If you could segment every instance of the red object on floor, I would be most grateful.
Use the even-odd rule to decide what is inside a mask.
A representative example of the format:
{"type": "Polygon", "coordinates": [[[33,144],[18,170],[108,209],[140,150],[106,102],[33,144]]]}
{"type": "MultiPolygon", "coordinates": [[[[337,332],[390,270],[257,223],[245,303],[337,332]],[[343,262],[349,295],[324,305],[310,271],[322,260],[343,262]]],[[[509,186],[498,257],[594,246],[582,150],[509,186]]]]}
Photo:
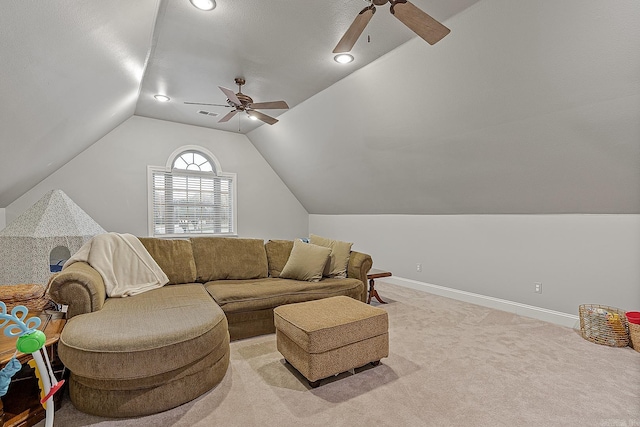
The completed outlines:
{"type": "Polygon", "coordinates": [[[640,312],[632,311],[625,313],[628,321],[631,323],[638,324],[640,324],[640,312]]]}
{"type": "Polygon", "coordinates": [[[45,397],[41,399],[41,403],[43,404],[60,389],[65,382],[65,380],[64,379],[54,384],[56,385],[52,386],[49,392],[45,397]]]}

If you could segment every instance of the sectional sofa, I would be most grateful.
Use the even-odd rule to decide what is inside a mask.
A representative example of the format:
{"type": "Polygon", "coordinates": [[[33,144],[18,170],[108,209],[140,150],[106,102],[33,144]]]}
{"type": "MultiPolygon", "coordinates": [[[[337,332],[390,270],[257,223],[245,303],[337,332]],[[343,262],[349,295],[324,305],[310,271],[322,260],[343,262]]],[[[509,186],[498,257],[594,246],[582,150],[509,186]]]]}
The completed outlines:
{"type": "Polygon", "coordinates": [[[273,309],[281,305],[342,295],[366,301],[366,276],[372,264],[370,255],[346,250],[346,266],[335,265],[336,255],[345,252],[344,242],[336,242],[313,236],[320,245],[310,245],[297,241],[224,238],[202,237],[183,239],[140,238],[141,242],[169,279],[169,283],[159,288],[126,298],[107,297],[102,276],[87,263],[77,262],[65,268],[51,279],[49,293],[54,301],[67,306],[68,321],[61,335],[58,350],[60,358],[70,372],[70,399],[78,409],[91,414],[114,417],[141,416],[166,410],[191,400],[212,388],[224,378],[229,362],[229,341],[274,332],[273,309]]]}

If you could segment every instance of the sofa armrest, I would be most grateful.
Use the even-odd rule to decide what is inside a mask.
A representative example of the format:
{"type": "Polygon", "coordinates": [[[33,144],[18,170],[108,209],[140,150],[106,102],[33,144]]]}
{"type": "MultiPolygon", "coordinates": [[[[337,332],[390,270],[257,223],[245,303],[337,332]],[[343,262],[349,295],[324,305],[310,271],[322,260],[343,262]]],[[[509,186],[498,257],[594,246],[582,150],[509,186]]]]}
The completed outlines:
{"type": "Polygon", "coordinates": [[[347,277],[359,279],[364,285],[364,289],[362,301],[366,303],[368,288],[367,275],[372,266],[373,262],[370,255],[354,251],[352,251],[349,260],[347,268],[347,277]]]}
{"type": "Polygon", "coordinates": [[[53,276],[50,281],[48,291],[51,298],[58,304],[68,305],[67,313],[67,317],[71,318],[77,315],[97,311],[101,309],[106,299],[106,291],[103,280],[100,274],[88,264],[83,262],[76,262],[61,271],[53,276]]]}

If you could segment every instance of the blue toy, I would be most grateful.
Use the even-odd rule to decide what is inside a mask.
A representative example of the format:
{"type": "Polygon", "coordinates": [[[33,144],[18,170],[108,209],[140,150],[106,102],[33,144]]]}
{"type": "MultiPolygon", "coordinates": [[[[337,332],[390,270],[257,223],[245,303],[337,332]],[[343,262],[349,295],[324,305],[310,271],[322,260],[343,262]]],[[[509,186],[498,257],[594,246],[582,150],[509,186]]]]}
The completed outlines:
{"type": "Polygon", "coordinates": [[[0,372],[0,397],[4,396],[7,392],[12,378],[22,367],[21,363],[16,359],[15,355],[0,372]]]}
{"type": "Polygon", "coordinates": [[[44,333],[36,328],[40,327],[41,321],[39,317],[32,317],[23,322],[28,313],[28,309],[24,306],[15,306],[8,315],[6,304],[0,300],[0,328],[4,328],[5,335],[9,337],[17,337],[16,346],[17,350],[13,357],[0,372],[0,396],[6,394],[12,376],[21,369],[21,364],[15,357],[18,351],[31,354],[36,364],[39,379],[42,383],[44,395],[40,402],[45,406],[46,419],[44,427],[53,427],[54,409],[53,395],[64,385],[64,380],[57,381],[46,352],[42,350],[46,341],[46,337],[44,333]]]}

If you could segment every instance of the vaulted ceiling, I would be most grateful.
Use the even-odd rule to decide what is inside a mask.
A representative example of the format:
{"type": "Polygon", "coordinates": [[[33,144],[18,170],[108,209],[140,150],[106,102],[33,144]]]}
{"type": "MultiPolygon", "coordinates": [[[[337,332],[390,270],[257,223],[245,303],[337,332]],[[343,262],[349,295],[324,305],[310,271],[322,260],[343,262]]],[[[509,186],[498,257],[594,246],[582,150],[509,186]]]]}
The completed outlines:
{"type": "MultiPolygon", "coordinates": [[[[220,104],[225,104],[225,98],[218,85],[238,91],[233,78],[244,77],[247,83],[241,90],[256,102],[283,100],[293,107],[415,36],[413,32],[405,27],[388,12],[388,6],[379,7],[376,15],[351,53],[356,57],[355,63],[340,66],[333,59],[332,50],[361,9],[369,4],[361,0],[333,0],[311,1],[279,0],[219,0],[214,11],[203,12],[192,7],[188,0],[160,2],[150,59],[147,65],[135,114],[143,116],[237,132],[246,133],[261,125],[240,114],[226,124],[217,122],[230,110],[226,108],[184,105],[184,101],[220,104]],[[165,92],[171,99],[170,105],[158,103],[152,96],[165,92]],[[197,113],[201,110],[210,111],[221,115],[215,118],[197,113]]],[[[417,4],[444,21],[479,0],[416,0],[417,4]]],[[[263,111],[274,116],[280,115],[282,110],[263,111]]]]}
{"type": "Polygon", "coordinates": [[[432,47],[415,38],[281,116],[283,126],[263,126],[249,133],[250,139],[310,213],[325,214],[472,214],[640,213],[640,1],[565,0],[561,1],[483,0],[445,22],[452,33],[432,47]]]}
{"type": "MultiPolygon", "coordinates": [[[[382,8],[367,30],[371,43],[361,40],[353,50],[356,61],[344,67],[333,61],[332,49],[360,10],[367,4],[361,0],[326,0],[313,2],[288,0],[219,0],[214,11],[204,12],[194,8],[188,0],[57,0],[53,2],[15,1],[0,4],[0,96],[0,142],[3,153],[0,159],[0,207],[5,207],[30,188],[134,114],[189,124],[245,133],[260,125],[243,116],[222,125],[218,121],[228,110],[224,108],[206,108],[221,115],[217,117],[198,115],[202,108],[185,105],[184,101],[224,104],[225,98],[217,85],[235,89],[234,77],[244,77],[247,83],[244,89],[256,101],[285,100],[292,107],[413,37],[413,33],[382,8]],[[161,105],[152,97],[159,93],[167,94],[172,101],[161,105]]],[[[414,0],[439,20],[446,20],[478,0],[414,0]]]]}
{"type": "Polygon", "coordinates": [[[213,12],[198,11],[186,0],[58,0],[54,2],[3,2],[0,8],[0,207],[4,207],[134,114],[246,134],[310,213],[640,213],[640,7],[638,1],[568,0],[560,3],[550,0],[412,0],[416,5],[453,30],[436,46],[427,45],[381,6],[353,50],[356,61],[343,67],[334,62],[331,50],[365,3],[361,0],[298,1],[294,0],[219,0],[213,12]],[[283,99],[292,107],[289,111],[269,110],[281,122],[269,127],[238,116],[226,124],[217,120],[229,110],[224,107],[204,107],[219,117],[198,114],[202,107],[184,105],[185,101],[225,104],[217,85],[235,89],[233,78],[244,77],[248,82],[242,90],[257,102],[283,99]],[[152,96],[161,92],[172,101],[158,104],[152,96]]]}

